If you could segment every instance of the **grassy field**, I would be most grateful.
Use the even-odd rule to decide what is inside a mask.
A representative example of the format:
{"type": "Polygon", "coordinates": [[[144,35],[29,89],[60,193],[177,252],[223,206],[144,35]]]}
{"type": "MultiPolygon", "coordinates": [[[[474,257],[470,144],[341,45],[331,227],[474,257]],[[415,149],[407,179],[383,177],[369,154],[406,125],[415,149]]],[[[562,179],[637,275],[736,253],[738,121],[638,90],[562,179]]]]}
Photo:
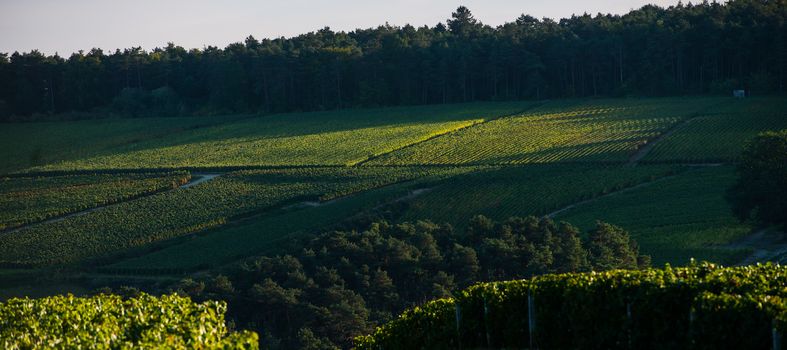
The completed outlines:
{"type": "Polygon", "coordinates": [[[45,177],[0,178],[0,230],[19,226],[88,209],[170,189],[187,182],[191,177],[186,171],[166,174],[88,175],[80,175],[45,177]]]}
{"type": "Polygon", "coordinates": [[[736,178],[732,167],[721,166],[694,169],[629,191],[624,191],[579,205],[558,215],[556,219],[570,222],[584,229],[590,229],[598,219],[623,227],[628,230],[641,246],[642,252],[652,256],[654,264],[659,265],[664,263],[685,264],[692,258],[729,264],[739,261],[747,252],[725,247],[731,242],[751,232],[752,227],[737,221],[732,215],[728,204],[724,198],[724,192],[736,178]]]}

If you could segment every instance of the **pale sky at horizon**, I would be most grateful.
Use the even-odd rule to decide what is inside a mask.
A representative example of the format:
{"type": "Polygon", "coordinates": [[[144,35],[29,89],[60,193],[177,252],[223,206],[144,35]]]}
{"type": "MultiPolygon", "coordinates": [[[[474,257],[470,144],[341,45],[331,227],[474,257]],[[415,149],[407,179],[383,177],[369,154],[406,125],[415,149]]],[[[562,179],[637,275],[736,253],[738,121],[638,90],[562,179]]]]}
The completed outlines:
{"type": "Polygon", "coordinates": [[[15,51],[24,52],[37,49],[46,54],[58,53],[65,57],[81,49],[87,51],[94,47],[103,48],[105,52],[139,45],[147,50],[164,46],[168,41],[187,48],[200,48],[210,45],[223,48],[228,44],[241,41],[250,34],[258,38],[291,37],[328,26],[337,31],[347,31],[378,26],[387,22],[392,25],[432,26],[447,19],[459,5],[467,6],[481,22],[494,26],[513,21],[523,13],[538,17],[562,18],[584,13],[608,13],[621,14],[649,3],[667,7],[676,4],[677,0],[468,0],[406,0],[402,1],[358,0],[274,0],[227,0],[223,1],[197,0],[146,0],[128,1],[98,0],[0,0],[0,52],[11,53],[15,51]]]}

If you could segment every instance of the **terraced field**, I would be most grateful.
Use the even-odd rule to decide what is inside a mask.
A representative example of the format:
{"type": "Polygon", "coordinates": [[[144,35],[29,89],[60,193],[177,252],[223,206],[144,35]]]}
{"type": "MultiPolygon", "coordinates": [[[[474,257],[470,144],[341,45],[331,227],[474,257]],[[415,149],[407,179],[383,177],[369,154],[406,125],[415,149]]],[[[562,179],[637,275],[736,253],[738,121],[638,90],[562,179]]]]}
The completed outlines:
{"type": "Polygon", "coordinates": [[[192,176],[184,171],[166,174],[84,175],[42,177],[0,178],[0,231],[80,211],[174,188],[189,181],[192,176]]]}
{"type": "Polygon", "coordinates": [[[728,264],[737,262],[745,256],[747,252],[734,249],[727,249],[725,245],[751,232],[752,227],[737,221],[732,215],[728,204],[724,198],[724,192],[735,179],[733,168],[729,166],[720,166],[694,169],[649,185],[611,195],[579,205],[558,215],[556,219],[568,221],[585,229],[592,227],[597,219],[625,227],[638,242],[643,252],[651,255],[655,265],[666,263],[685,264],[691,257],[728,264]]]}

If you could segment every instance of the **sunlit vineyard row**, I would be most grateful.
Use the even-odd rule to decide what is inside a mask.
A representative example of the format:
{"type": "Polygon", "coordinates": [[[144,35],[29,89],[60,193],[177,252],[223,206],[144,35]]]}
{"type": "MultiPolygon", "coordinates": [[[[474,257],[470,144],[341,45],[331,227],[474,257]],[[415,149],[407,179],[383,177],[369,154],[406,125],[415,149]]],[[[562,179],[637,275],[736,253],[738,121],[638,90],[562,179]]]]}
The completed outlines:
{"type": "Polygon", "coordinates": [[[98,256],[132,247],[136,247],[222,224],[233,218],[267,210],[298,201],[328,199],[358,191],[426,176],[440,177],[475,170],[471,168],[384,168],[376,169],[354,168],[304,168],[296,169],[243,171],[227,174],[205,183],[186,189],[179,189],[122,203],[60,221],[33,225],[22,230],[0,235],[0,262],[9,265],[37,265],[76,261],[84,258],[98,256]]]}
{"type": "Polygon", "coordinates": [[[0,178],[0,230],[14,227],[103,205],[117,202],[140,196],[174,188],[189,181],[190,176],[186,171],[162,174],[143,174],[109,175],[104,174],[40,177],[0,178]]]}
{"type": "Polygon", "coordinates": [[[765,98],[759,97],[730,101],[711,108],[704,114],[677,129],[674,133],[659,142],[644,161],[720,162],[735,160],[740,155],[745,143],[759,133],[768,130],[778,130],[787,128],[787,101],[782,98],[765,98]]]}
{"type": "Polygon", "coordinates": [[[15,298],[0,303],[0,346],[4,349],[259,349],[257,333],[246,331],[238,331],[228,328],[225,316],[227,305],[225,301],[208,301],[197,303],[188,298],[174,294],[157,297],[145,294],[126,299],[120,296],[103,294],[89,297],[53,296],[39,299],[15,298]]]}
{"type": "Polygon", "coordinates": [[[583,229],[591,228],[598,219],[626,228],[639,244],[643,253],[652,255],[654,264],[659,265],[666,262],[677,264],[687,263],[690,258],[702,259],[729,264],[739,262],[744,252],[726,245],[752,231],[750,224],[743,224],[733,217],[728,203],[724,198],[725,191],[735,179],[733,167],[723,166],[690,170],[630,191],[625,191],[579,205],[558,215],[556,219],[571,222],[583,229]]]}
{"type": "Polygon", "coordinates": [[[112,152],[101,155],[50,163],[30,169],[34,171],[55,170],[203,167],[333,165],[351,165],[390,151],[493,118],[523,111],[536,103],[532,102],[507,102],[503,103],[477,103],[436,106],[403,107],[379,109],[286,114],[254,117],[210,127],[184,131],[165,138],[150,139],[116,148],[112,152]]]}
{"type": "Polygon", "coordinates": [[[611,166],[605,167],[577,164],[561,164],[549,165],[535,164],[526,166],[508,167],[458,176],[436,187],[429,192],[411,201],[403,219],[412,220],[428,218],[436,222],[448,222],[456,226],[460,226],[466,223],[468,218],[474,215],[481,214],[497,220],[503,220],[512,216],[545,215],[570,204],[649,181],[667,176],[681,169],[668,166],[647,166],[633,167],[611,166]]]}
{"type": "Polygon", "coordinates": [[[368,163],[372,165],[391,164],[508,164],[574,161],[600,161],[625,162],[639,147],[680,122],[721,101],[713,98],[697,99],[670,99],[616,100],[590,100],[579,104],[571,103],[552,102],[522,115],[503,118],[469,128],[388,154],[368,163]]]}

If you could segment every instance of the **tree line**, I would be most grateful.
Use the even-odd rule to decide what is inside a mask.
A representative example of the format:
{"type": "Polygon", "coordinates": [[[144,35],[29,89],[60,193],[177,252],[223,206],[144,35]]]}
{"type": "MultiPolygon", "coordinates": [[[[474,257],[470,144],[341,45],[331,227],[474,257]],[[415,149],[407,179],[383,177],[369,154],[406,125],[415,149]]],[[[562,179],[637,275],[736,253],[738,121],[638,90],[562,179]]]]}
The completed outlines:
{"type": "Polygon", "coordinates": [[[639,254],[637,245],[622,228],[600,222],[585,234],[568,223],[556,223],[547,218],[525,217],[496,222],[482,216],[475,216],[463,232],[455,231],[451,225],[423,221],[392,224],[378,218],[360,229],[348,228],[300,239],[279,255],[256,257],[217,275],[185,279],[166,289],[189,295],[198,300],[219,299],[229,302],[229,312],[239,328],[258,330],[265,348],[331,349],[350,346],[353,337],[370,332],[375,326],[388,321],[406,309],[436,298],[451,296],[454,292],[477,282],[524,278],[547,273],[633,269],[650,266],[650,258],[639,254]]]}
{"type": "Polygon", "coordinates": [[[294,37],[258,40],[250,36],[223,49],[213,46],[189,50],[173,44],[147,51],[138,47],[107,53],[99,49],[75,53],[67,58],[57,55],[47,56],[35,50],[27,53],[0,54],[0,119],[27,119],[71,112],[72,117],[87,115],[160,116],[255,112],[282,112],[377,106],[447,103],[487,100],[536,99],[568,97],[726,93],[737,87],[760,93],[784,92],[787,61],[787,42],[785,26],[787,11],[786,0],[734,0],[724,3],[681,4],[665,8],[649,5],[622,15],[578,15],[558,20],[522,15],[513,21],[493,28],[478,21],[466,7],[459,7],[445,23],[423,27],[387,25],[341,33],[327,28],[294,37]]]}

